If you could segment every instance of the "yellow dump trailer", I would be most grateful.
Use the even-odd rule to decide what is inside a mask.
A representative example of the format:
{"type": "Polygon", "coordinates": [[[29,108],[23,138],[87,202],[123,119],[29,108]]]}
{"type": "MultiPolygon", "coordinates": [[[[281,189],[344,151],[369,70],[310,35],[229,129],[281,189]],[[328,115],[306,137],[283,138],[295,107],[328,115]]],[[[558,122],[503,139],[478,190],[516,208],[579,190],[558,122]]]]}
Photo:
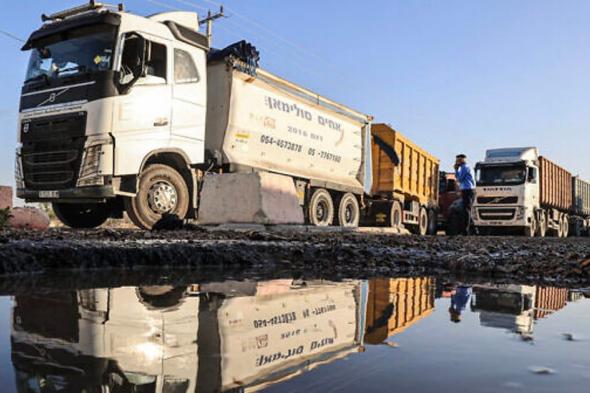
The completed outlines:
{"type": "Polygon", "coordinates": [[[436,208],[438,204],[439,160],[387,124],[373,124],[372,129],[372,173],[373,177],[372,198],[375,202],[370,217],[369,224],[375,225],[396,226],[406,225],[414,232],[422,234],[434,231],[436,226],[436,208]]]}
{"type": "Polygon", "coordinates": [[[419,278],[404,278],[392,279],[380,278],[369,281],[366,317],[365,343],[372,344],[378,344],[399,333],[431,314],[434,308],[434,301],[435,279],[430,277],[421,277],[419,278]]]}

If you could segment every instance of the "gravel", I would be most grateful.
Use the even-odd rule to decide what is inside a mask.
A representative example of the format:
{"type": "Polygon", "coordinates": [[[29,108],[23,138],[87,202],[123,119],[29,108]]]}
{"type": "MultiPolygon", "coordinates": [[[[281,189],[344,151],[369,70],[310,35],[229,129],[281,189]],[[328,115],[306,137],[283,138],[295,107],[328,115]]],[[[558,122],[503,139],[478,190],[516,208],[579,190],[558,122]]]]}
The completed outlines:
{"type": "Polygon", "coordinates": [[[9,277],[66,271],[136,271],[144,269],[155,269],[172,272],[247,271],[251,274],[271,275],[280,272],[334,278],[362,278],[380,276],[415,275],[464,275],[561,286],[589,286],[590,279],[590,238],[557,239],[553,238],[533,239],[514,237],[423,237],[297,227],[253,227],[243,226],[212,228],[194,227],[173,231],[148,231],[120,229],[74,230],[59,228],[40,233],[6,231],[0,232],[0,276],[9,277]]]}

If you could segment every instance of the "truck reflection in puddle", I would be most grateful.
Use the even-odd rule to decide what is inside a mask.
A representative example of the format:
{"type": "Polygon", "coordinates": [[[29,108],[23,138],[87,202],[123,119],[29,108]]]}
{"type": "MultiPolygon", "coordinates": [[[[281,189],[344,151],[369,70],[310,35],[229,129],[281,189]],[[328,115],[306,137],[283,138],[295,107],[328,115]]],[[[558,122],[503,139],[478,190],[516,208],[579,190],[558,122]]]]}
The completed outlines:
{"type": "MultiPolygon", "coordinates": [[[[15,297],[13,310],[12,357],[19,392],[93,391],[114,392],[160,392],[164,393],[221,391],[235,389],[259,390],[294,377],[322,365],[364,350],[364,346],[382,343],[431,314],[435,307],[436,282],[432,277],[387,279],[349,280],[340,282],[284,280],[258,281],[231,281],[183,286],[152,286],[94,289],[15,297]]],[[[510,286],[479,286],[474,288],[472,309],[480,313],[482,324],[504,327],[528,333],[533,331],[528,322],[518,319],[523,313],[539,319],[548,311],[560,309],[567,300],[568,291],[545,288],[510,286]]]]}
{"type": "Polygon", "coordinates": [[[507,285],[483,286],[474,286],[473,291],[473,296],[471,300],[471,310],[479,313],[480,322],[482,326],[507,329],[526,337],[532,337],[535,320],[544,318],[566,306],[569,294],[568,290],[564,288],[544,287],[505,284],[507,285]]]}

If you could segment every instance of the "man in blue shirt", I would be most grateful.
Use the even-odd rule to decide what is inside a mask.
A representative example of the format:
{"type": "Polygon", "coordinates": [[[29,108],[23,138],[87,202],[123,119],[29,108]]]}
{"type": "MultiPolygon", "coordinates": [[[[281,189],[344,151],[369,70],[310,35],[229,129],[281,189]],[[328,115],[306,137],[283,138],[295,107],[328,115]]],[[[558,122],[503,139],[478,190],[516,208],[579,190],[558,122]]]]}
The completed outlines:
{"type": "Polygon", "coordinates": [[[459,184],[462,195],[463,206],[466,212],[465,223],[466,233],[469,233],[469,229],[471,222],[471,208],[474,200],[476,183],[473,171],[467,164],[466,159],[467,158],[465,154],[460,154],[456,156],[455,171],[456,179],[459,184]]]}

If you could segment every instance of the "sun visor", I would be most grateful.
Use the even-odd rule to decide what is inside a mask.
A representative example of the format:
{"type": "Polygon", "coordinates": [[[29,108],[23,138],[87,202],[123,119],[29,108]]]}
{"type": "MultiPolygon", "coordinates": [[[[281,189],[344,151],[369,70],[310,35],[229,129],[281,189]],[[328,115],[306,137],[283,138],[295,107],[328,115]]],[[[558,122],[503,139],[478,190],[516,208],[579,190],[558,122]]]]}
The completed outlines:
{"type": "Polygon", "coordinates": [[[43,25],[41,28],[33,32],[21,49],[24,51],[29,50],[33,48],[34,42],[46,37],[64,32],[74,28],[102,24],[106,24],[114,26],[119,26],[121,22],[121,18],[119,14],[108,12],[103,12],[99,13],[94,13],[68,18],[62,21],[54,22],[43,25]]]}

